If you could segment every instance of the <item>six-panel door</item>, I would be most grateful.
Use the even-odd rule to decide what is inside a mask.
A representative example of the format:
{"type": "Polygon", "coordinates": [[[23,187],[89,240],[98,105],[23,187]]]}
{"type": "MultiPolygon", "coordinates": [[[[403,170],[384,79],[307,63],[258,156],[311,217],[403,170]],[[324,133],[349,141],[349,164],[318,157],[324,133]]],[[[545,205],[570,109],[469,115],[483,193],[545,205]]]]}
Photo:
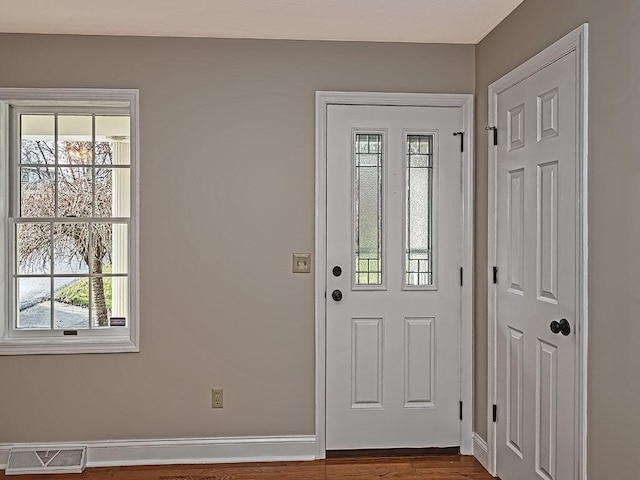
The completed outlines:
{"type": "Polygon", "coordinates": [[[498,266],[497,303],[497,407],[497,474],[504,480],[573,480],[575,465],[575,417],[574,404],[575,382],[576,242],[576,88],[574,51],[498,95],[497,200],[497,250],[498,266]],[[558,330],[563,318],[572,331],[558,330]]]}

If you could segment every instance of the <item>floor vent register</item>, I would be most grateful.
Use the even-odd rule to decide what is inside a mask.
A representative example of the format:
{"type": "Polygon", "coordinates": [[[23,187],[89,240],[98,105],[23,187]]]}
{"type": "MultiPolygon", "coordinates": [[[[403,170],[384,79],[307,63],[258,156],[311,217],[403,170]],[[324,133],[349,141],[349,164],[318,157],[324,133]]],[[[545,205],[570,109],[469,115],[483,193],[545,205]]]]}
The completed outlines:
{"type": "Polygon", "coordinates": [[[85,469],[86,463],[86,447],[72,447],[74,448],[54,449],[11,449],[9,456],[5,473],[7,475],[38,474],[67,473],[80,473],[85,469]]]}

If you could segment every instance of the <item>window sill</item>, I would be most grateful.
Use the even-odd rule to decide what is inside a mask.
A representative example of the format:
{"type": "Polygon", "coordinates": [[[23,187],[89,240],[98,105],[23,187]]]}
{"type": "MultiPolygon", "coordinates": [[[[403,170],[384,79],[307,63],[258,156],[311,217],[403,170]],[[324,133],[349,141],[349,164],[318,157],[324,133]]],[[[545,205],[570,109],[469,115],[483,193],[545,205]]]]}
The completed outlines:
{"type": "Polygon", "coordinates": [[[0,355],[31,355],[54,354],[80,354],[103,353],[133,353],[141,351],[137,342],[128,337],[105,338],[95,339],[86,338],[80,339],[65,339],[62,342],[59,338],[31,340],[25,339],[4,339],[0,340],[0,355]]]}

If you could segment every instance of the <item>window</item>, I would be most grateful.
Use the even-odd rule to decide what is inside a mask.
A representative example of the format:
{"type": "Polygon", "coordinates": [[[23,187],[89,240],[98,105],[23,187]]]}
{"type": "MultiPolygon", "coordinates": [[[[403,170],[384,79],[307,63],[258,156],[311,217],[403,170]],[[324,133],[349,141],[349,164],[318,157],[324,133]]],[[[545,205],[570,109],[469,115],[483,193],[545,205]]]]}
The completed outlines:
{"type": "Polygon", "coordinates": [[[354,142],[354,215],[355,219],[354,226],[354,287],[382,286],[384,273],[382,260],[383,252],[383,160],[383,133],[355,133],[354,142]]]}
{"type": "Polygon", "coordinates": [[[2,321],[0,328],[0,354],[52,353],[86,353],[138,351],[138,199],[137,195],[138,161],[137,120],[138,92],[130,90],[0,89],[0,179],[4,196],[0,201],[0,244],[4,253],[0,260],[0,300],[2,321]]]}
{"type": "Polygon", "coordinates": [[[405,190],[405,274],[404,289],[431,289],[435,287],[434,270],[434,203],[434,134],[407,134],[405,143],[406,147],[405,176],[406,181],[405,190]]]}

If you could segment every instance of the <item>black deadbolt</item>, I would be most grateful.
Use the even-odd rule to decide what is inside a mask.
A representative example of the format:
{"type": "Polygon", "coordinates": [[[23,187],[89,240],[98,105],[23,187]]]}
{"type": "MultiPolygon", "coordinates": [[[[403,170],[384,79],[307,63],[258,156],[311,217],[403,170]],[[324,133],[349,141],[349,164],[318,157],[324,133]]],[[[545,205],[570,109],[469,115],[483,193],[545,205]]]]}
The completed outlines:
{"type": "Polygon", "coordinates": [[[555,334],[562,333],[562,335],[567,336],[571,333],[571,328],[570,324],[567,319],[562,318],[559,322],[555,320],[551,322],[550,327],[551,331],[555,334]]]}
{"type": "Polygon", "coordinates": [[[342,300],[342,292],[339,290],[337,289],[333,291],[331,295],[334,301],[338,302],[342,300]]]}
{"type": "Polygon", "coordinates": [[[336,277],[337,277],[341,276],[342,272],[342,270],[340,266],[334,266],[332,270],[333,275],[336,277]]]}

